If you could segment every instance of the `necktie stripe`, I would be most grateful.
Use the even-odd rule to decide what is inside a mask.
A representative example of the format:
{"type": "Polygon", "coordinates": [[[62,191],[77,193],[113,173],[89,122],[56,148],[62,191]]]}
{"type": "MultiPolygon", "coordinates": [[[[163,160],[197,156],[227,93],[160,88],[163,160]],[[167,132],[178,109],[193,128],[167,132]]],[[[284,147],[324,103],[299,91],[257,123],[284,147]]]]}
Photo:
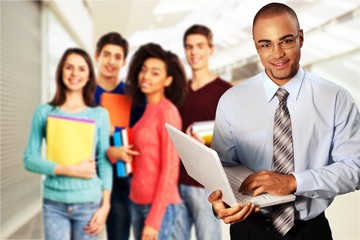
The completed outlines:
{"type": "MultiPolygon", "coordinates": [[[[286,103],[288,93],[285,89],[279,88],[276,94],[279,100],[279,104],[275,112],[274,121],[273,146],[273,171],[281,173],[286,174],[290,173],[294,171],[294,165],[293,144],[292,139],[291,120],[289,112],[286,103]]],[[[280,234],[284,236],[294,225],[294,208],[292,204],[287,203],[275,207],[272,218],[272,222],[273,226],[277,229],[280,234]]]]}

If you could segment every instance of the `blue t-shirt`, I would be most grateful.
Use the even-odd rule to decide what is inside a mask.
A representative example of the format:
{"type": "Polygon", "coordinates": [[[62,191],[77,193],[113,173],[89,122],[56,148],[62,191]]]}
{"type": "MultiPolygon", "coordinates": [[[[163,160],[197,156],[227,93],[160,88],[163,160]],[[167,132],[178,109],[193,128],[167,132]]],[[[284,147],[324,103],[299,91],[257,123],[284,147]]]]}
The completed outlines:
{"type": "Polygon", "coordinates": [[[117,86],[116,88],[111,91],[107,91],[102,88],[98,85],[96,87],[95,96],[94,94],[94,99],[96,104],[100,105],[101,95],[105,92],[111,93],[124,94],[125,84],[122,82],[120,82],[117,86]]]}

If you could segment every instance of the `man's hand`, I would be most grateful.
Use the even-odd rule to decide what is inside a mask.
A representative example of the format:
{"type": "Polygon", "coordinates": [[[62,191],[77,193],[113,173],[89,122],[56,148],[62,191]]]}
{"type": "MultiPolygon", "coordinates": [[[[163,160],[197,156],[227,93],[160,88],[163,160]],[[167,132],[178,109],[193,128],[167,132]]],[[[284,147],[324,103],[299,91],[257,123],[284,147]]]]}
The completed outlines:
{"type": "Polygon", "coordinates": [[[238,190],[244,194],[251,194],[252,196],[256,196],[263,193],[267,193],[275,195],[285,195],[293,193],[296,191],[297,185],[295,177],[291,174],[287,175],[276,173],[264,170],[256,173],[252,174],[245,179],[238,190]]]}
{"type": "Polygon", "coordinates": [[[190,136],[191,136],[199,142],[203,144],[205,144],[205,140],[200,136],[196,133],[192,131],[192,125],[191,125],[186,129],[185,133],[190,136]]]}
{"type": "Polygon", "coordinates": [[[226,224],[231,223],[229,224],[235,223],[241,221],[243,221],[253,213],[259,211],[259,208],[256,207],[255,204],[251,203],[240,203],[232,207],[229,207],[222,199],[222,192],[219,190],[213,192],[209,195],[208,200],[212,205],[213,208],[216,213],[226,224]]]}

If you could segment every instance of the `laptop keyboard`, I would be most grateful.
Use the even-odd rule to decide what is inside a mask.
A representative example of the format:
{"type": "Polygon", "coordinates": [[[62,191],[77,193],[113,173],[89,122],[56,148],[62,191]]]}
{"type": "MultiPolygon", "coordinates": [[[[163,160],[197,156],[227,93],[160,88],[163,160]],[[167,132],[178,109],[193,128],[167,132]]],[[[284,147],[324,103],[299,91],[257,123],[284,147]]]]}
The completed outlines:
{"type": "Polygon", "coordinates": [[[237,199],[238,202],[252,202],[256,204],[259,201],[266,199],[272,198],[271,195],[270,195],[266,193],[253,197],[249,195],[245,195],[241,193],[238,191],[240,186],[242,182],[234,176],[225,168],[224,169],[225,171],[232,189],[236,199],[237,199]]]}

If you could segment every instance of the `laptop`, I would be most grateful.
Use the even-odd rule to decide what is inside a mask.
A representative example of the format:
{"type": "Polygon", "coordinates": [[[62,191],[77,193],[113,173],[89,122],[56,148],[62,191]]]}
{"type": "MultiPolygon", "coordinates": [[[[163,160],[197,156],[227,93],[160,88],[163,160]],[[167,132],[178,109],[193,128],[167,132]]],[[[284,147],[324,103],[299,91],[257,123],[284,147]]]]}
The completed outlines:
{"type": "Polygon", "coordinates": [[[166,122],[165,126],[172,140],[184,166],[188,174],[211,192],[218,190],[222,190],[222,200],[230,206],[233,206],[240,202],[252,202],[261,208],[284,203],[294,201],[296,197],[292,194],[282,196],[278,196],[265,193],[255,197],[249,195],[245,195],[238,192],[239,187],[246,177],[254,172],[242,165],[231,167],[223,167],[216,151],[206,146],[166,122]]]}

